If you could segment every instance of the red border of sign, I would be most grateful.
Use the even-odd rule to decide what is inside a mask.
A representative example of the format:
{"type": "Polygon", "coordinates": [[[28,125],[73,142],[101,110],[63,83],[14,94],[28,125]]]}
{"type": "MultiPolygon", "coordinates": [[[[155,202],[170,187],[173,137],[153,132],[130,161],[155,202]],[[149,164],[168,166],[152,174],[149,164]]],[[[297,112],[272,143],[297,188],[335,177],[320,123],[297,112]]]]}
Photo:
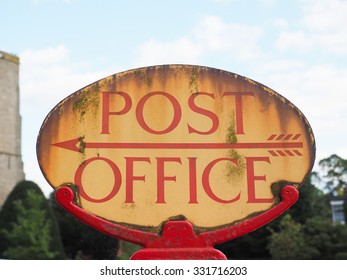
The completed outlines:
{"type": "Polygon", "coordinates": [[[79,219],[88,225],[115,238],[122,239],[145,247],[134,254],[131,259],[147,259],[151,260],[158,259],[226,259],[223,253],[213,248],[213,246],[239,237],[257,229],[263,226],[277,217],[292,206],[296,202],[299,197],[299,191],[294,186],[285,186],[281,191],[281,202],[272,208],[264,212],[257,216],[244,221],[238,224],[224,228],[201,233],[196,235],[192,225],[189,221],[170,221],[164,224],[161,234],[133,229],[125,226],[102,219],[84,210],[74,203],[75,199],[75,194],[70,187],[62,186],[56,192],[56,200],[60,205],[79,219]]]}

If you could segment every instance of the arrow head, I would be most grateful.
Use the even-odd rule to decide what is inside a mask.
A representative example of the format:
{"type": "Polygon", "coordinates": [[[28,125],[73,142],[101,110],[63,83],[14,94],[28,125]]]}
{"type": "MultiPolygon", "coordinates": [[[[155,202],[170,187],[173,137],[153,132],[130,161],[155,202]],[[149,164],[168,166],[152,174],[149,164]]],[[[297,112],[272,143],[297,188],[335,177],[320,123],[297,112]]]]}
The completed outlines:
{"type": "Polygon", "coordinates": [[[80,138],[73,139],[56,143],[52,144],[54,146],[65,149],[81,153],[84,151],[80,148],[84,146],[82,144],[84,143],[83,140],[84,137],[80,137],[80,138]],[[79,146],[78,144],[79,142],[79,146]]]}

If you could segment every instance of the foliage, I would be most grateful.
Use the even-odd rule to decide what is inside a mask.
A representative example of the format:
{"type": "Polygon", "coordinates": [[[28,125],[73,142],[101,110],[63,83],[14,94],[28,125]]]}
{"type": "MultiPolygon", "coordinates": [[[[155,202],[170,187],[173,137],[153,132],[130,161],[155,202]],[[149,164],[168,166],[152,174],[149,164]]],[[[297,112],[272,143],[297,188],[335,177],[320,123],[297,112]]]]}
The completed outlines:
{"type": "Polygon", "coordinates": [[[30,189],[27,194],[27,204],[33,206],[32,208],[26,209],[21,200],[14,201],[14,208],[17,213],[17,222],[12,224],[11,230],[2,230],[4,237],[8,240],[11,245],[2,254],[10,259],[52,259],[56,256],[56,252],[50,252],[49,248],[51,223],[45,219],[45,212],[38,207],[34,206],[41,206],[43,199],[30,189]]]}
{"type": "Polygon", "coordinates": [[[24,181],[15,186],[6,201],[0,213],[0,256],[4,258],[17,259],[60,259],[64,258],[59,232],[57,229],[57,224],[50,208],[42,192],[38,186],[32,182],[24,181]]]}
{"type": "Polygon", "coordinates": [[[276,259],[334,259],[347,259],[347,226],[340,224],[333,224],[331,220],[330,199],[337,196],[344,200],[345,214],[347,218],[347,195],[346,191],[347,173],[347,161],[334,154],[328,158],[321,160],[319,164],[321,171],[316,173],[312,173],[309,181],[304,184],[300,189],[300,196],[299,201],[287,212],[292,215],[290,220],[287,216],[281,220],[279,231],[274,231],[269,238],[269,243],[268,247],[273,258],[276,259]],[[329,193],[325,194],[314,186],[312,183],[313,176],[319,184],[323,184],[329,193]]]}
{"type": "Polygon", "coordinates": [[[286,215],[281,221],[279,231],[272,234],[269,239],[269,250],[273,259],[313,259],[322,260],[347,259],[347,227],[344,225],[333,225],[330,219],[323,219],[317,216],[308,220],[306,224],[304,225],[295,222],[290,215],[286,215]]]}
{"type": "Polygon", "coordinates": [[[347,160],[346,160],[334,154],[329,157],[320,161],[319,164],[321,176],[321,180],[324,185],[326,190],[330,193],[336,195],[343,195],[343,192],[346,191],[347,181],[347,160]]]}
{"type": "MultiPolygon", "coordinates": [[[[269,240],[274,232],[285,229],[280,229],[280,223],[284,215],[282,215],[267,225],[255,231],[243,236],[215,247],[220,250],[230,259],[271,259],[271,254],[269,250],[269,240]]],[[[309,219],[314,217],[319,214],[323,218],[330,218],[330,213],[329,202],[323,192],[318,189],[312,184],[310,176],[299,189],[300,193],[299,199],[286,213],[291,215],[292,221],[303,225],[309,219]]]]}
{"type": "Polygon", "coordinates": [[[59,224],[63,246],[68,259],[89,259],[100,260],[107,259],[111,260],[117,258],[119,244],[117,239],[100,232],[86,225],[59,206],[56,202],[53,193],[49,200],[49,201],[56,216],[59,224]]]}
{"type": "Polygon", "coordinates": [[[118,259],[123,260],[129,260],[134,253],[142,248],[140,245],[139,247],[139,245],[124,241],[119,241],[120,247],[118,259]]]}
{"type": "Polygon", "coordinates": [[[287,214],[281,220],[278,232],[273,231],[269,239],[268,249],[273,259],[280,259],[284,260],[297,259],[310,259],[314,256],[318,254],[315,248],[310,246],[306,244],[304,235],[302,229],[303,226],[299,223],[295,222],[289,214],[287,214]]]}
{"type": "Polygon", "coordinates": [[[311,258],[316,259],[331,259],[342,258],[347,252],[347,226],[339,224],[335,225],[328,219],[321,219],[317,214],[317,216],[307,221],[303,228],[303,232],[305,236],[305,241],[307,245],[312,247],[317,250],[317,254],[311,258]]]}
{"type": "Polygon", "coordinates": [[[338,260],[347,260],[347,252],[340,252],[342,253],[338,253],[335,255],[335,259],[338,260]]]}
{"type": "Polygon", "coordinates": [[[314,186],[312,182],[314,173],[310,175],[299,189],[300,195],[298,200],[288,211],[294,221],[303,224],[305,224],[307,220],[314,217],[318,215],[321,217],[319,218],[329,219],[331,216],[331,210],[329,204],[329,198],[323,192],[323,191],[314,186]]]}

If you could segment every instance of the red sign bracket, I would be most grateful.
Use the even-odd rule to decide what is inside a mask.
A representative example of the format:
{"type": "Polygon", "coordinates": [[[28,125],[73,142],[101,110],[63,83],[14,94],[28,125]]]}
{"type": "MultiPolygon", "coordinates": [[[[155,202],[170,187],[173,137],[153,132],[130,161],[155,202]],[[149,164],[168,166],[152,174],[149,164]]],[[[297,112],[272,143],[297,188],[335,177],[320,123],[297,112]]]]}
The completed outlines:
{"type": "Polygon", "coordinates": [[[276,206],[261,214],[238,224],[215,230],[196,234],[190,221],[169,221],[164,224],[161,234],[134,229],[102,219],[88,212],[81,208],[74,202],[77,194],[69,186],[63,186],[56,190],[56,200],[61,206],[88,225],[115,238],[122,239],[145,247],[134,254],[130,259],[150,259],[148,260],[160,259],[226,259],[225,255],[221,252],[213,248],[213,246],[244,235],[261,227],[277,217],[292,206],[297,200],[299,196],[299,191],[294,186],[286,186],[280,191],[281,200],[276,206]]]}

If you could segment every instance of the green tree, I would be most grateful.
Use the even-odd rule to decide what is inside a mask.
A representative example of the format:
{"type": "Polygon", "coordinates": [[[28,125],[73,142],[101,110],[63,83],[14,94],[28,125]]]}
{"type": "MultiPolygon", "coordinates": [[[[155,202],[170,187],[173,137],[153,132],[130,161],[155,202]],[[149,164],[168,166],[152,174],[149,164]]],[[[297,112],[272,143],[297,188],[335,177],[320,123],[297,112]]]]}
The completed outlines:
{"type": "Polygon", "coordinates": [[[125,260],[129,260],[134,253],[142,248],[140,245],[139,245],[124,241],[119,241],[120,248],[119,253],[118,259],[125,260]]]}
{"type": "Polygon", "coordinates": [[[271,255],[273,259],[291,260],[292,259],[310,259],[314,256],[318,254],[317,250],[313,247],[306,245],[304,234],[302,230],[302,224],[295,222],[289,214],[286,214],[282,219],[280,223],[278,232],[272,231],[272,235],[269,237],[269,241],[268,248],[271,255]]]}
{"type": "Polygon", "coordinates": [[[340,157],[334,154],[329,157],[320,161],[319,164],[320,172],[319,170],[321,182],[329,193],[342,196],[346,190],[347,182],[347,160],[340,157]]]}
{"type": "Polygon", "coordinates": [[[9,242],[11,245],[7,248],[3,254],[6,257],[10,259],[53,259],[57,256],[55,252],[50,252],[49,245],[51,237],[50,236],[51,221],[46,220],[45,213],[41,208],[44,198],[36,194],[32,189],[27,192],[26,204],[32,207],[28,209],[24,206],[24,202],[20,200],[14,201],[14,208],[17,214],[17,222],[12,224],[12,228],[9,230],[4,229],[2,232],[4,236],[9,242]]]}
{"type": "Polygon", "coordinates": [[[16,185],[5,202],[0,214],[0,257],[14,259],[61,259],[65,258],[61,243],[56,221],[48,204],[41,190],[34,182],[24,181],[16,185]]]}
{"type": "Polygon", "coordinates": [[[305,243],[310,247],[315,248],[317,253],[311,258],[315,259],[341,259],[347,257],[347,226],[339,224],[336,225],[332,223],[330,219],[322,219],[318,214],[316,217],[309,219],[303,227],[303,231],[305,239],[305,243]]]}
{"type": "Polygon", "coordinates": [[[230,259],[270,259],[272,257],[269,251],[269,239],[274,232],[278,232],[280,229],[280,223],[284,215],[289,213],[293,221],[300,224],[304,224],[309,219],[319,215],[323,218],[330,218],[330,213],[329,202],[323,192],[316,188],[312,182],[313,178],[310,175],[299,189],[300,194],[299,199],[287,212],[270,223],[259,229],[246,235],[219,245],[215,247],[220,250],[230,259]]]}
{"type": "Polygon", "coordinates": [[[313,182],[317,175],[316,173],[312,173],[299,188],[299,198],[297,202],[289,209],[287,213],[291,215],[292,219],[296,222],[303,224],[305,224],[307,220],[317,216],[318,215],[322,218],[326,219],[331,217],[331,210],[329,204],[329,197],[326,196],[323,191],[317,188],[313,183],[313,182]]]}
{"type": "Polygon", "coordinates": [[[325,186],[325,188],[331,196],[339,197],[344,200],[344,215],[347,222],[347,160],[342,158],[335,154],[334,154],[329,157],[324,159],[319,162],[319,166],[320,168],[318,178],[321,185],[325,186]]]}
{"type": "Polygon", "coordinates": [[[112,260],[117,259],[119,244],[118,240],[99,231],[83,223],[57,204],[54,194],[53,192],[50,197],[49,201],[57,219],[59,225],[63,246],[68,259],[87,259],[100,260],[107,259],[112,260]]]}

